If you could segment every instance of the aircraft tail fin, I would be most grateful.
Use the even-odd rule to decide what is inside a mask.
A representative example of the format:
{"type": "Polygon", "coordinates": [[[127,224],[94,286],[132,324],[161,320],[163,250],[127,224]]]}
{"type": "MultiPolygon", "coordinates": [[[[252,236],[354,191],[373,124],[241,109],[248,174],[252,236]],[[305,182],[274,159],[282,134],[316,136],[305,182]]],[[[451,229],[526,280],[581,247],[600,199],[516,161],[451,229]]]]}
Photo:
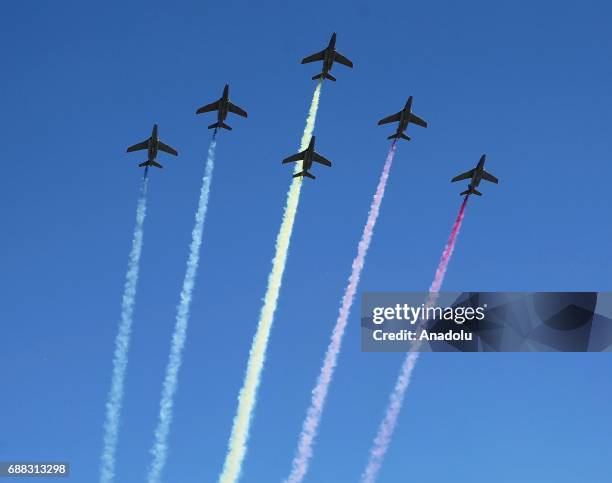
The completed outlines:
{"type": "Polygon", "coordinates": [[[460,194],[461,195],[474,194],[478,196],[482,196],[482,193],[475,189],[476,188],[469,187],[468,190],[465,191],[460,194]]]}
{"type": "Polygon", "coordinates": [[[145,167],[154,166],[158,168],[163,168],[163,166],[155,161],[153,160],[148,160],[148,161],[141,163],[137,166],[141,167],[145,167]]]}
{"type": "Polygon", "coordinates": [[[312,77],[312,80],[324,79],[328,79],[335,82],[336,80],[336,78],[330,74],[328,73],[323,72],[321,73],[316,75],[312,77]]]}
{"type": "Polygon", "coordinates": [[[232,130],[232,128],[228,125],[222,122],[217,122],[208,126],[208,129],[214,129],[221,128],[229,130],[232,130]]]}
{"type": "Polygon", "coordinates": [[[316,179],[314,175],[305,170],[302,171],[293,175],[293,178],[300,177],[307,177],[311,179],[316,179]]]}
{"type": "Polygon", "coordinates": [[[412,139],[411,138],[402,132],[403,133],[396,133],[391,135],[386,139],[403,139],[408,141],[412,139]]]}

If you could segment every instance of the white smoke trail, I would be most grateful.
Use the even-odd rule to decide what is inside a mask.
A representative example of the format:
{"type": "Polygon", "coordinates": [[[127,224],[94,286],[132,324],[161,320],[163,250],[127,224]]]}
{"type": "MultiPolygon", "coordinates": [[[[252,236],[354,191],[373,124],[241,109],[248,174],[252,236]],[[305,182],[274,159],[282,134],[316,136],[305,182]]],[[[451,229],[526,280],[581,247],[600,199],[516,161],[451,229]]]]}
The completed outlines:
{"type": "Polygon", "coordinates": [[[115,457],[118,441],[121,408],[124,396],[124,388],[127,369],[130,340],[139,271],[139,266],[143,242],[143,228],[146,212],[146,199],[148,179],[145,173],[137,205],[136,221],[129,258],[122,301],[121,316],[118,333],[115,340],[115,346],[111,386],[106,405],[106,417],[104,427],[103,449],[101,459],[100,483],[110,483],[114,480],[116,462],[115,457]]]}
{"type": "Polygon", "coordinates": [[[193,290],[200,256],[200,247],[202,242],[203,228],[207,210],[211,182],[214,165],[216,142],[214,137],[209,147],[207,159],[193,231],[186,271],[180,296],[180,302],[177,308],[176,324],[172,338],[171,349],[162,390],[160,403],[159,420],[155,433],[154,445],[151,450],[153,460],[149,469],[148,483],[159,483],[168,455],[168,446],[167,442],[171,423],[173,418],[173,398],[178,386],[178,375],[182,360],[182,355],[185,343],[193,290]]]}
{"type": "MultiPolygon", "coordinates": [[[[219,483],[234,483],[239,479],[242,469],[242,464],[246,453],[251,421],[256,403],[257,390],[260,383],[270,333],[277,304],[291,236],[299,199],[303,177],[293,178],[288,194],[280,230],[277,236],[275,257],[274,257],[256,333],[252,343],[244,381],[238,399],[238,408],[234,420],[223,470],[219,478],[219,483]]],[[[300,151],[306,149],[312,136],[317,112],[322,84],[319,82],[314,92],[306,124],[301,141],[300,151]]],[[[301,163],[297,163],[295,173],[299,172],[301,163]]]]}

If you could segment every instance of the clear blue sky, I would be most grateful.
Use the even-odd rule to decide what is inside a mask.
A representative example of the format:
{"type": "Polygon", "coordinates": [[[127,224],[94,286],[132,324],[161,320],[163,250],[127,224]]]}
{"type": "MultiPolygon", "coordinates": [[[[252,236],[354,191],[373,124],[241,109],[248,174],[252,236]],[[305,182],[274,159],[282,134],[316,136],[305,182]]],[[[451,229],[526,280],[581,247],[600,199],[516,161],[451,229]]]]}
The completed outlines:
{"type": "MultiPolygon", "coordinates": [[[[178,1],[66,2],[11,2],[3,7],[0,32],[1,77],[0,82],[0,210],[4,233],[0,240],[2,346],[0,459],[58,459],[72,462],[75,483],[97,482],[104,412],[127,259],[144,154],[125,154],[126,147],[144,139],[157,121],[162,139],[179,150],[180,157],[159,156],[166,169],[151,173],[150,195],[118,460],[118,483],[144,481],[177,303],[213,116],[194,116],[196,108],[218,98],[225,83],[230,83],[232,100],[249,111],[249,119],[229,118],[234,131],[221,133],[191,321],[170,440],[171,452],[164,478],[168,483],[214,482],[220,470],[262,298],[291,173],[279,160],[297,150],[318,65],[301,66],[300,58],[324,48],[332,31],[338,31],[338,50],[353,60],[356,68],[333,67],[337,82],[324,85],[316,128],[318,151],[333,161],[333,168],[316,167],[317,180],[304,186],[242,481],[270,483],[287,476],[301,425],[388,146],[391,127],[376,127],[377,120],[398,110],[414,94],[414,111],[429,122],[429,129],[411,128],[413,141],[399,145],[360,290],[427,290],[461,199],[449,178],[472,167],[483,152],[501,184],[482,186],[483,198],[471,200],[444,287],[449,290],[611,290],[612,219],[610,212],[612,101],[610,3],[603,1],[493,2],[489,1],[365,2],[178,1]]],[[[426,354],[421,358],[380,482],[609,482],[611,371],[610,357],[599,354],[426,354]]],[[[324,417],[308,482],[357,481],[403,356],[359,352],[358,309],[355,305],[324,417]]]]}

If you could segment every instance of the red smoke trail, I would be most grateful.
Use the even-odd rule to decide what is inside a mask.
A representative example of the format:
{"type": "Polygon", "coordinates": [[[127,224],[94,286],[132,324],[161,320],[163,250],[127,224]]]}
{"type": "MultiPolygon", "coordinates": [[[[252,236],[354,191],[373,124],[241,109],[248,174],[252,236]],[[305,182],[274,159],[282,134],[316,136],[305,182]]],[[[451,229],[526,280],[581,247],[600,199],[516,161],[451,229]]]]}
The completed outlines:
{"type": "Polygon", "coordinates": [[[434,280],[430,287],[429,292],[439,292],[444,279],[448,264],[453,253],[457,237],[461,227],[465,212],[469,195],[469,194],[465,196],[457,217],[451,231],[451,234],[443,252],[440,262],[435,274],[434,280]]]}
{"type": "MultiPolygon", "coordinates": [[[[395,429],[406,391],[409,385],[419,354],[418,349],[421,343],[417,341],[407,356],[402,366],[393,391],[391,394],[385,415],[371,449],[368,463],[362,477],[362,483],[374,483],[376,480],[392,438],[395,429]]],[[[450,236],[442,255],[432,283],[429,290],[429,295],[426,303],[427,307],[434,305],[436,301],[445,276],[446,271],[454,250],[457,237],[461,227],[464,216],[469,195],[468,193],[464,199],[456,219],[452,227],[450,236]]]]}
{"type": "Polygon", "coordinates": [[[352,304],[354,300],[367,253],[370,244],[384,194],[387,181],[396,150],[395,140],[390,147],[370,209],[358,248],[356,257],[353,261],[351,273],[342,301],[339,313],[316,385],[312,392],[311,404],[307,412],[299,439],[298,448],[292,464],[292,470],[285,483],[301,483],[306,474],[312,453],[312,449],[322,415],[328,391],[331,384],[352,304]]]}

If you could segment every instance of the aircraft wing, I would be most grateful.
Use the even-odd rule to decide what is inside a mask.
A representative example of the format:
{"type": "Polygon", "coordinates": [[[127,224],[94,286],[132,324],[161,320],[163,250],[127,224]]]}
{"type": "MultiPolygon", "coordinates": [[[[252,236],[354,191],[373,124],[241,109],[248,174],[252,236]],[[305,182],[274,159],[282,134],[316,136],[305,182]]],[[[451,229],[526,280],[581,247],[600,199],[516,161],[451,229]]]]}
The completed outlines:
{"type": "Polygon", "coordinates": [[[497,178],[486,171],[483,170],[482,177],[485,180],[493,183],[498,184],[498,178],[497,178]]]}
{"type": "Polygon", "coordinates": [[[332,166],[331,162],[322,156],[315,152],[314,152],[312,156],[313,161],[315,161],[326,166],[330,167],[332,166]]]}
{"type": "Polygon", "coordinates": [[[169,154],[176,156],[178,155],[178,152],[173,148],[159,140],[158,141],[158,149],[169,154]]]}
{"type": "Polygon", "coordinates": [[[472,169],[455,177],[450,181],[452,182],[460,181],[462,180],[471,179],[475,171],[475,169],[472,169]]]}
{"type": "Polygon", "coordinates": [[[149,140],[148,139],[140,143],[138,143],[128,148],[127,147],[127,152],[132,152],[140,150],[143,150],[148,148],[148,142],[149,140]]]}
{"type": "Polygon", "coordinates": [[[305,150],[301,152],[293,155],[286,158],[282,161],[283,164],[303,160],[305,155],[305,150]]]}
{"type": "Polygon", "coordinates": [[[401,111],[395,114],[394,114],[382,119],[378,122],[378,125],[381,125],[393,122],[399,121],[401,116],[401,111]]]}
{"type": "Polygon", "coordinates": [[[200,108],[196,111],[196,114],[200,114],[202,113],[214,111],[219,109],[221,100],[219,100],[204,106],[200,108]]]}
{"type": "Polygon", "coordinates": [[[335,61],[346,66],[351,68],[353,67],[353,63],[347,58],[341,54],[337,52],[336,51],[335,57],[335,61]]]}
{"type": "Polygon", "coordinates": [[[324,60],[325,50],[319,52],[306,57],[302,59],[301,64],[304,64],[324,60]]]}
{"type": "Polygon", "coordinates": [[[228,102],[228,107],[229,111],[235,114],[239,115],[243,117],[247,117],[248,116],[247,112],[242,109],[234,104],[230,102],[228,102]]]}
{"type": "Polygon", "coordinates": [[[410,122],[416,124],[425,128],[427,127],[427,122],[422,119],[414,114],[412,112],[410,115],[410,122]]]}

